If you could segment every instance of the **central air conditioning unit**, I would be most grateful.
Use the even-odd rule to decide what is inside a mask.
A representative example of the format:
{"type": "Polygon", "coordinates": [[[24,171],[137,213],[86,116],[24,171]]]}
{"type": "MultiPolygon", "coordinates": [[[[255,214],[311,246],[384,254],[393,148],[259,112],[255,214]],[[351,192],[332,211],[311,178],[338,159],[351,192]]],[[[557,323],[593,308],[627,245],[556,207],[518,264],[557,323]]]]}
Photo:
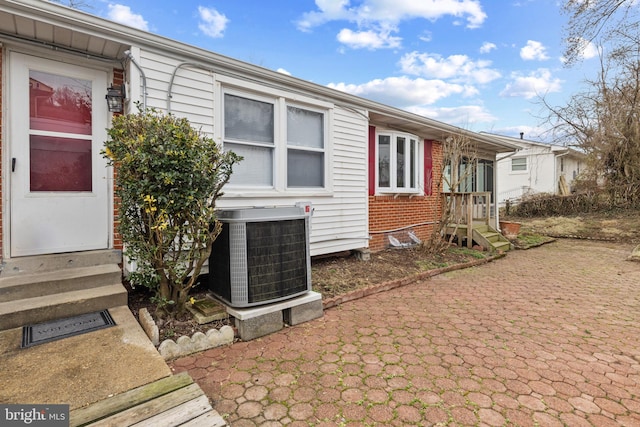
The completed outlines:
{"type": "Polygon", "coordinates": [[[248,307],[280,301],[304,294],[311,290],[311,267],[309,243],[310,223],[310,210],[308,205],[300,207],[257,208],[219,211],[218,219],[222,224],[222,231],[214,242],[209,262],[209,290],[218,298],[232,307],[248,307]]]}

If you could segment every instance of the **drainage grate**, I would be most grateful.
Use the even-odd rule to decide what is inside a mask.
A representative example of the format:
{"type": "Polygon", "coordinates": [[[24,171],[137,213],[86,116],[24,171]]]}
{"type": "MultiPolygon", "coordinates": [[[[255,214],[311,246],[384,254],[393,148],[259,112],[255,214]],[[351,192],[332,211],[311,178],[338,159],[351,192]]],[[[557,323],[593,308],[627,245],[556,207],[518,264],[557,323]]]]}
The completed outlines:
{"type": "Polygon", "coordinates": [[[22,348],[25,348],[93,331],[116,325],[107,309],[98,312],[79,315],[73,317],[35,324],[23,327],[22,348]]]}

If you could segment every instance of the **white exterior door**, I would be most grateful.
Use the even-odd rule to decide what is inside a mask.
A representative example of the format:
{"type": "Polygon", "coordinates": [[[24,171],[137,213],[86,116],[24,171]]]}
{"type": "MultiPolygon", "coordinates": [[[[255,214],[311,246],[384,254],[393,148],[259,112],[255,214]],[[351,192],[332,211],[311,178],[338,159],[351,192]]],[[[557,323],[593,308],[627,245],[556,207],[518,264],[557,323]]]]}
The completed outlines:
{"type": "Polygon", "coordinates": [[[107,86],[107,72],[12,52],[10,56],[9,91],[9,154],[4,166],[9,168],[10,188],[10,257],[109,248],[110,195],[106,163],[100,152],[107,137],[108,113],[104,98],[107,86]]]}

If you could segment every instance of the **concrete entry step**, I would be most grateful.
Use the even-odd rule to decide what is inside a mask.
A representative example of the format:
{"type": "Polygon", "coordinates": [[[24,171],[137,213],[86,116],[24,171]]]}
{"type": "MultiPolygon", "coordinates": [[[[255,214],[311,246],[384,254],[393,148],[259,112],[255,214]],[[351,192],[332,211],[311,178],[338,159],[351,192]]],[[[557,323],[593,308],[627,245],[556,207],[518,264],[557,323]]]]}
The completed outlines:
{"type": "Polygon", "coordinates": [[[117,264],[108,264],[89,267],[72,268],[36,273],[27,273],[5,277],[0,277],[0,302],[4,302],[55,294],[72,291],[110,285],[121,282],[121,271],[117,264]]]}
{"type": "Polygon", "coordinates": [[[3,261],[2,270],[0,274],[0,330],[4,330],[57,319],[104,310],[113,307],[127,305],[127,292],[122,283],[122,274],[119,264],[122,259],[121,251],[115,250],[94,251],[16,258],[3,261]]]}
{"type": "Polygon", "coordinates": [[[122,251],[112,249],[110,250],[101,250],[32,256],[12,258],[3,260],[0,272],[0,277],[5,277],[19,275],[27,273],[35,273],[53,271],[64,269],[95,266],[109,264],[118,264],[122,262],[122,251]]]}
{"type": "Polygon", "coordinates": [[[0,330],[4,330],[23,326],[102,310],[118,306],[127,305],[127,291],[121,283],[111,284],[112,285],[54,294],[5,302],[0,303],[0,330]]]}

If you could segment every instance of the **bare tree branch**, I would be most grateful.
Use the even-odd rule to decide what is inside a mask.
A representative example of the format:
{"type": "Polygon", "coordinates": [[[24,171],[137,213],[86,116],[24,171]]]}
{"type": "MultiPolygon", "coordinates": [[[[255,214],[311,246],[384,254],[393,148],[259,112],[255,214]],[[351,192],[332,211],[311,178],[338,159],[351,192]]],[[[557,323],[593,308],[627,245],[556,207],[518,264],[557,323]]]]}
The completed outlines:
{"type": "Polygon", "coordinates": [[[588,44],[601,40],[605,43],[615,42],[618,35],[618,29],[626,25],[638,23],[638,6],[636,0],[565,0],[561,10],[569,17],[565,30],[565,55],[566,65],[570,66],[578,62],[588,44]]]}

